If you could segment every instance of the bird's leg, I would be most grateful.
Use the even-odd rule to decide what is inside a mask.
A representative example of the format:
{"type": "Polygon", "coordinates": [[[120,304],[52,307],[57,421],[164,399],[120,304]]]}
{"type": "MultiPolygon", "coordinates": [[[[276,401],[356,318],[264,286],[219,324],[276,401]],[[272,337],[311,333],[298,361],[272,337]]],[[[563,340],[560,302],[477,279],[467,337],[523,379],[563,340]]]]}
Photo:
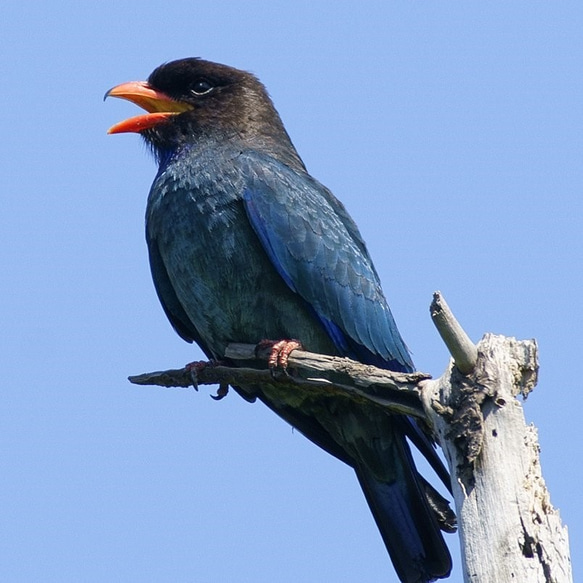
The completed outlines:
{"type": "Polygon", "coordinates": [[[271,370],[279,367],[285,372],[288,366],[288,358],[292,351],[298,349],[304,349],[300,341],[293,339],[285,339],[277,341],[269,340],[263,340],[258,343],[255,349],[256,353],[263,349],[270,348],[270,354],[268,358],[268,365],[271,370]]]}

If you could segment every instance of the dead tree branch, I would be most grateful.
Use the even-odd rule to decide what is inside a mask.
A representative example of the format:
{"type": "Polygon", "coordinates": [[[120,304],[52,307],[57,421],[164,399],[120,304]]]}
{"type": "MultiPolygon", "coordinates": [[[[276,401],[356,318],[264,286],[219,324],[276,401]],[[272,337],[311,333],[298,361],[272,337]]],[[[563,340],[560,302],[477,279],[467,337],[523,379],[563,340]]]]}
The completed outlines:
{"type": "MultiPolygon", "coordinates": [[[[230,385],[245,388],[260,384],[265,386],[292,387],[330,394],[336,393],[360,403],[364,400],[398,413],[424,418],[425,414],[418,392],[418,382],[431,378],[428,374],[416,372],[411,374],[393,372],[360,363],[347,358],[329,356],[296,350],[289,356],[289,367],[292,372],[297,371],[302,375],[279,373],[274,376],[269,370],[246,367],[235,367],[218,364],[211,364],[198,370],[194,379],[190,368],[153,372],[129,377],[130,382],[141,385],[156,385],[164,387],[186,387],[200,385],[230,385]]],[[[233,343],[228,346],[225,357],[237,361],[267,361],[269,351],[263,351],[256,355],[255,345],[233,343]]]]}
{"type": "Polygon", "coordinates": [[[455,318],[444,298],[442,297],[441,292],[438,291],[433,294],[433,300],[430,307],[430,311],[432,319],[436,327],[452,356],[458,370],[463,374],[469,374],[473,369],[477,360],[477,349],[461,326],[455,318]]]}

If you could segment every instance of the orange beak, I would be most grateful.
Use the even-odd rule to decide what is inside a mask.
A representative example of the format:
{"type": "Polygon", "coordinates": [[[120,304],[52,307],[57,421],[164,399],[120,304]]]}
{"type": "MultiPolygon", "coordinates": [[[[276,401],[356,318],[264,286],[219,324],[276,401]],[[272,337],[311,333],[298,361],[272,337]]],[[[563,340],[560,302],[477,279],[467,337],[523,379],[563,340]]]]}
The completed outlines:
{"type": "Polygon", "coordinates": [[[127,119],[112,126],[107,133],[112,134],[131,132],[141,132],[167,120],[171,117],[194,108],[189,104],[173,100],[165,94],[154,89],[147,82],[129,82],[115,86],[106,93],[104,98],[111,97],[116,97],[130,101],[141,107],[149,113],[127,119]]]}

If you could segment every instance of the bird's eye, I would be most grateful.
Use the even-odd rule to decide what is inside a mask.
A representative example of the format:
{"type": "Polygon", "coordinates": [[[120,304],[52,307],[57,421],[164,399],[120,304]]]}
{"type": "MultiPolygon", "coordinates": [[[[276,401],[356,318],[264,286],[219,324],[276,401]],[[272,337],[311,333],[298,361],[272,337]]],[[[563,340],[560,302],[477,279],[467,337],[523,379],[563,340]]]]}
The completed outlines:
{"type": "Polygon", "coordinates": [[[202,79],[195,82],[191,87],[191,92],[198,96],[207,94],[211,92],[214,88],[214,87],[209,81],[202,79]]]}

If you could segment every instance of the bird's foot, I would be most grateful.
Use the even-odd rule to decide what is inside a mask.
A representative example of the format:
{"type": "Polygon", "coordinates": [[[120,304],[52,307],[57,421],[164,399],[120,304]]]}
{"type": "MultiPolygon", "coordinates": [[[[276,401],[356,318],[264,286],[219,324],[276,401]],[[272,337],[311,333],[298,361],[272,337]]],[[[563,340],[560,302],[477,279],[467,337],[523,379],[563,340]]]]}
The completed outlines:
{"type": "Polygon", "coordinates": [[[269,348],[270,350],[270,354],[268,358],[268,366],[272,371],[277,368],[279,368],[286,372],[288,367],[288,359],[291,352],[297,349],[304,349],[300,341],[293,339],[286,339],[278,341],[268,340],[263,340],[258,343],[256,347],[256,353],[261,350],[269,348]]]}
{"type": "MultiPolygon", "coordinates": [[[[217,366],[222,364],[222,362],[217,360],[213,360],[209,361],[196,361],[186,364],[184,368],[189,372],[194,389],[198,391],[198,376],[204,369],[210,366],[217,366]]],[[[225,397],[228,392],[228,385],[225,386],[221,385],[217,391],[217,395],[212,397],[219,400],[225,397]]]]}
{"type": "Polygon", "coordinates": [[[189,372],[192,382],[194,389],[198,392],[198,375],[211,363],[207,361],[195,361],[190,363],[186,364],[184,368],[189,372]]]}

